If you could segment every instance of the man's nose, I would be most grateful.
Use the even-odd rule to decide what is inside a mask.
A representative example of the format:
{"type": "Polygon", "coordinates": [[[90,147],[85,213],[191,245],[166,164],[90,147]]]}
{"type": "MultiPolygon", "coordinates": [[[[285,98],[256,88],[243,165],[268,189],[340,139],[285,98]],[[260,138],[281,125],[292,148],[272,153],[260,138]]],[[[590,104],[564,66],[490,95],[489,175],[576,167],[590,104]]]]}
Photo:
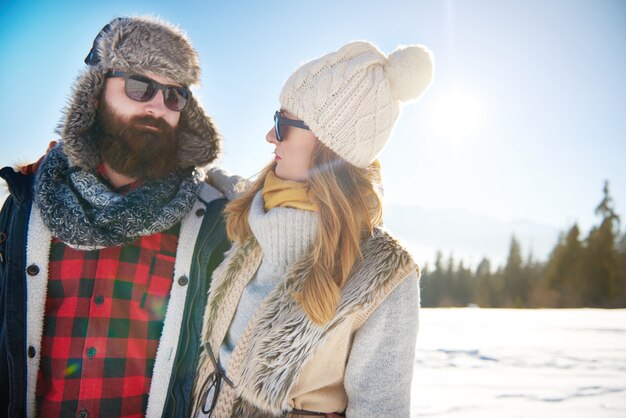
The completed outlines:
{"type": "Polygon", "coordinates": [[[145,107],[146,112],[156,117],[160,117],[164,116],[167,111],[167,107],[165,106],[164,99],[163,91],[159,90],[156,94],[150,101],[146,102],[145,107]]]}

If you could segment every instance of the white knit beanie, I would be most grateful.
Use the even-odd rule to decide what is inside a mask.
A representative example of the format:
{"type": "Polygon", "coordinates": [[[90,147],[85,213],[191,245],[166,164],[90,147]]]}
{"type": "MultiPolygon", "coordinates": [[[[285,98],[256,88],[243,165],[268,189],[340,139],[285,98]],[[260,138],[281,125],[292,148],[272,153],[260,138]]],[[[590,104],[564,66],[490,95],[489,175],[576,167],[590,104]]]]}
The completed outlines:
{"type": "Polygon", "coordinates": [[[364,41],[356,41],[347,44],[337,51],[308,62],[296,70],[285,83],[280,95],[281,108],[295,115],[306,123],[319,140],[341,157],[357,167],[367,167],[376,157],[388,140],[400,110],[400,103],[418,98],[431,83],[433,75],[433,60],[431,52],[425,46],[415,45],[402,47],[387,56],[371,43],[364,41]]]}

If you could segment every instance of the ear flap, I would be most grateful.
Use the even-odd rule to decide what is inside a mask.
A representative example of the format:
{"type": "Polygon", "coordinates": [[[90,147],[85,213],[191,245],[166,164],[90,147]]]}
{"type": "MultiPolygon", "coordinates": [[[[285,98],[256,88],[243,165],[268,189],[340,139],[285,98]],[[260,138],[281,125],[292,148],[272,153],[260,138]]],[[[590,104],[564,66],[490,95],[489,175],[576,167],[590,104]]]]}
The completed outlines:
{"type": "Polygon", "coordinates": [[[68,157],[70,166],[79,166],[90,171],[95,172],[100,161],[96,142],[90,132],[95,123],[97,115],[96,104],[104,85],[105,79],[103,75],[93,67],[89,67],[86,71],[81,74],[75,84],[71,99],[64,111],[64,116],[56,131],[62,139],[64,150],[68,157]]]}
{"type": "Polygon", "coordinates": [[[214,161],[218,156],[221,150],[221,136],[212,120],[204,111],[200,106],[196,98],[193,95],[181,115],[178,128],[179,136],[178,166],[181,168],[196,167],[203,167],[214,161]]]}

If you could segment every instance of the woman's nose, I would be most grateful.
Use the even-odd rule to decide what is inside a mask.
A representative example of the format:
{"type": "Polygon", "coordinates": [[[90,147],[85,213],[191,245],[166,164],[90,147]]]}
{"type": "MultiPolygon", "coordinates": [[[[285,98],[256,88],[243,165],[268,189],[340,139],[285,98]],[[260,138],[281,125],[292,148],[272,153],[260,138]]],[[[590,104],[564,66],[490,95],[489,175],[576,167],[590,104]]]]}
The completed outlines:
{"type": "Polygon", "coordinates": [[[278,143],[278,141],[276,137],[275,129],[273,128],[272,128],[267,132],[266,137],[266,141],[272,144],[274,144],[278,143]]]}

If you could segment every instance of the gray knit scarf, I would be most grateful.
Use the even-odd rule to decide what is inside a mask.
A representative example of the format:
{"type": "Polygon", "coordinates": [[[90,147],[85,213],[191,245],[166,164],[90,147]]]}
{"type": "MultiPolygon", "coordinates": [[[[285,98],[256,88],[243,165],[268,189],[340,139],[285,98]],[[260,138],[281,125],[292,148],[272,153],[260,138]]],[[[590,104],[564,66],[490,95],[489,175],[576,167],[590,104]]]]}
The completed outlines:
{"type": "Polygon", "coordinates": [[[200,181],[192,174],[185,176],[174,173],[163,179],[144,183],[124,196],[116,193],[93,174],[83,170],[69,167],[67,156],[63,152],[61,144],[49,152],[36,174],[34,200],[41,213],[45,225],[50,229],[51,233],[73,248],[84,250],[89,250],[122,245],[129,243],[140,237],[167,230],[182,220],[192,207],[199,191],[200,181]]]}

